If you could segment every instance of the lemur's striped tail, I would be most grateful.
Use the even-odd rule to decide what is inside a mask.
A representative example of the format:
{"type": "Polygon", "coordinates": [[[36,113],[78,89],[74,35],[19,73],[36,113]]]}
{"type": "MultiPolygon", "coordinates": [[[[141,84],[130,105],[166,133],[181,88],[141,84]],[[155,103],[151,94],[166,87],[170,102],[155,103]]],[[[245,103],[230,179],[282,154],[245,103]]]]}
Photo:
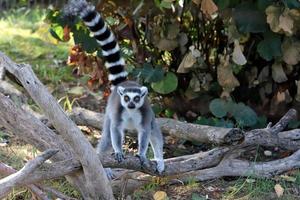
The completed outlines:
{"type": "Polygon", "coordinates": [[[128,74],[125,70],[125,62],[121,55],[120,49],[115,37],[104,21],[100,14],[96,11],[94,6],[88,3],[84,0],[71,0],[65,10],[68,15],[77,15],[83,20],[85,24],[90,30],[93,34],[98,43],[102,49],[102,54],[106,60],[105,65],[109,72],[109,79],[114,86],[126,80],[128,74]]]}

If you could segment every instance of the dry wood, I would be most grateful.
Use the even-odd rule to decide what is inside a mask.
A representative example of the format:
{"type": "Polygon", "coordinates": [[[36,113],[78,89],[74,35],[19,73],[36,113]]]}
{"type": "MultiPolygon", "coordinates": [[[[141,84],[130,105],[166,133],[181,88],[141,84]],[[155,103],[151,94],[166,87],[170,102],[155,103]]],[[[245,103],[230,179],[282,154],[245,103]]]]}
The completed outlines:
{"type": "Polygon", "coordinates": [[[4,178],[0,180],[0,198],[2,198],[15,186],[19,184],[17,183],[23,182],[28,177],[41,165],[48,159],[58,152],[58,150],[48,150],[43,153],[27,163],[26,164],[22,169],[15,173],[4,178]]]}
{"type": "Polygon", "coordinates": [[[218,166],[211,168],[200,170],[194,171],[184,174],[183,181],[188,179],[188,178],[192,177],[196,180],[201,181],[213,179],[222,177],[227,176],[239,176],[246,177],[250,176],[258,178],[264,177],[269,178],[273,176],[293,169],[300,168],[300,149],[290,156],[285,158],[267,162],[254,162],[232,158],[224,159],[218,166]]]}
{"type": "MultiPolygon", "coordinates": [[[[40,189],[34,184],[30,184],[25,186],[28,187],[31,191],[35,195],[40,199],[44,200],[48,199],[47,195],[40,189]]],[[[0,174],[3,175],[7,176],[9,175],[17,172],[18,171],[9,166],[5,164],[0,162],[0,174]]]]}
{"type": "MultiPolygon", "coordinates": [[[[157,122],[161,127],[163,133],[180,138],[186,139],[187,140],[200,142],[204,143],[225,144],[235,144],[243,139],[244,133],[240,129],[234,128],[224,128],[193,124],[179,121],[178,120],[163,118],[157,118],[157,122]]],[[[104,117],[104,114],[95,112],[81,108],[74,108],[70,116],[70,117],[76,124],[80,125],[84,125],[96,128],[102,130],[102,126],[104,117]]]]}
{"type": "Polygon", "coordinates": [[[40,106],[44,113],[56,129],[64,139],[72,148],[75,154],[80,161],[82,165],[86,182],[86,189],[87,187],[91,199],[114,199],[113,193],[101,163],[91,145],[83,135],[75,123],[70,120],[54,98],[37,78],[29,65],[21,64],[17,64],[10,60],[7,56],[0,52],[0,67],[3,67],[15,76],[19,80],[35,102],[40,106]]]}
{"type": "MultiPolygon", "coordinates": [[[[33,195],[37,196],[39,199],[44,200],[48,199],[47,194],[45,194],[45,192],[50,193],[59,198],[66,200],[75,200],[75,198],[73,198],[69,197],[54,189],[43,185],[41,183],[39,184],[32,184],[26,185],[27,188],[33,193],[34,193],[33,195]]],[[[7,176],[15,173],[18,171],[13,168],[12,167],[0,162],[0,175],[1,175],[7,176]]],[[[22,182],[21,186],[23,184],[22,182]]]]}
{"type": "MultiPolygon", "coordinates": [[[[72,148],[62,140],[61,136],[57,135],[37,118],[27,111],[17,106],[8,98],[0,94],[0,124],[6,128],[8,132],[14,133],[20,138],[24,141],[36,147],[40,151],[44,151],[51,148],[60,149],[58,153],[51,158],[54,161],[58,161],[67,160],[73,157],[72,148]]],[[[74,184],[81,193],[83,197],[87,199],[89,195],[88,191],[85,184],[85,180],[82,173],[79,172],[67,177],[68,180],[73,184],[74,184]]]]}
{"type": "MultiPolygon", "coordinates": [[[[166,170],[162,175],[181,179],[185,181],[192,177],[196,180],[204,180],[218,178],[225,176],[247,176],[268,177],[292,169],[300,167],[300,135],[299,130],[281,132],[287,125],[291,119],[295,118],[296,111],[292,109],[274,126],[269,125],[267,128],[254,130],[244,133],[238,129],[228,129],[190,124],[170,119],[157,119],[164,133],[181,138],[208,143],[227,144],[240,144],[229,147],[220,147],[207,152],[173,158],[165,160],[166,164],[166,170]],[[238,159],[239,153],[255,145],[279,147],[297,152],[290,156],[273,161],[259,163],[238,159]]],[[[43,180],[69,175],[78,183],[89,183],[82,186],[81,192],[85,199],[112,198],[111,188],[102,190],[107,195],[103,197],[97,189],[102,189],[108,185],[101,163],[91,146],[75,125],[65,114],[53,98],[35,76],[28,65],[17,65],[0,52],[0,68],[4,66],[19,79],[29,93],[44,111],[47,117],[60,134],[56,134],[35,117],[27,111],[17,106],[8,98],[0,94],[0,124],[24,140],[40,149],[58,147],[61,151],[52,158],[57,162],[42,165],[38,168],[25,180],[19,181],[14,184],[21,185],[34,183],[43,180]],[[81,176],[82,168],[86,176],[81,176]],[[98,179],[104,176],[104,180],[98,179]]],[[[104,167],[126,168],[155,176],[155,162],[150,162],[150,168],[142,168],[137,157],[128,156],[123,163],[117,163],[112,156],[102,156],[101,161],[104,167]]],[[[75,109],[71,116],[78,125],[86,125],[102,129],[103,114],[81,109],[75,109]]],[[[141,185],[149,180],[146,176],[145,180],[130,180],[125,187],[132,185],[141,185]]]]}

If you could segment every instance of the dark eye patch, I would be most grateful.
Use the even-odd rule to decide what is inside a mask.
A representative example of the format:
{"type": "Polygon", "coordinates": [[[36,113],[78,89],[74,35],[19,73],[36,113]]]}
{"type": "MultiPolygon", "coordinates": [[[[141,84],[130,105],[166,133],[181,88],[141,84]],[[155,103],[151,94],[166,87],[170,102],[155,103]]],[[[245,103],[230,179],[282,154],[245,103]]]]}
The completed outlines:
{"type": "Polygon", "coordinates": [[[127,102],[130,100],[130,97],[126,95],[124,97],[124,101],[127,102]]]}
{"type": "Polygon", "coordinates": [[[137,104],[140,100],[140,96],[135,96],[134,99],[134,100],[137,104]]]}

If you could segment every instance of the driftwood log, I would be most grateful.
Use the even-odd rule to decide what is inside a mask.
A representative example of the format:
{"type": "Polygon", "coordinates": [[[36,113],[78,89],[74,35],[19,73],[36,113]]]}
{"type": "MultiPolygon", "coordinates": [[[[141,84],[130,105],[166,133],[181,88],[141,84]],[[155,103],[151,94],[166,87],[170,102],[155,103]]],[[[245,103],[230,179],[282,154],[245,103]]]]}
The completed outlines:
{"type": "MultiPolygon", "coordinates": [[[[100,129],[103,121],[103,114],[77,108],[70,116],[74,124],[68,117],[34,74],[29,65],[18,65],[0,52],[0,66],[6,69],[17,77],[29,94],[33,98],[43,111],[45,116],[57,131],[55,132],[42,122],[37,116],[18,105],[5,95],[0,94],[0,125],[21,139],[34,146],[42,152],[51,149],[60,149],[57,153],[51,157],[52,163],[45,163],[30,172],[30,176],[14,182],[9,186],[3,186],[0,196],[5,194],[13,186],[22,186],[36,183],[46,179],[51,179],[66,176],[79,190],[85,199],[113,199],[111,186],[120,191],[124,186],[124,180],[116,180],[109,183],[102,167],[121,168],[136,171],[140,174],[149,174],[140,178],[126,179],[125,189],[131,185],[140,186],[148,182],[152,175],[156,175],[155,170],[155,162],[150,162],[150,168],[142,168],[137,157],[127,156],[124,162],[120,163],[116,162],[112,156],[97,156],[91,146],[75,124],[90,126],[100,129]]],[[[165,176],[171,179],[178,179],[185,181],[191,177],[200,181],[228,176],[245,176],[268,177],[296,168],[300,168],[300,130],[283,131],[289,122],[296,117],[296,111],[292,109],[276,124],[262,129],[253,130],[245,133],[238,129],[229,129],[196,125],[168,119],[158,119],[164,133],[188,140],[194,140],[202,142],[224,145],[213,149],[207,152],[200,152],[196,154],[166,159],[166,171],[160,176],[165,176]],[[269,147],[277,147],[294,152],[289,157],[267,162],[254,162],[241,159],[240,155],[245,151],[258,145],[269,147]]]]}

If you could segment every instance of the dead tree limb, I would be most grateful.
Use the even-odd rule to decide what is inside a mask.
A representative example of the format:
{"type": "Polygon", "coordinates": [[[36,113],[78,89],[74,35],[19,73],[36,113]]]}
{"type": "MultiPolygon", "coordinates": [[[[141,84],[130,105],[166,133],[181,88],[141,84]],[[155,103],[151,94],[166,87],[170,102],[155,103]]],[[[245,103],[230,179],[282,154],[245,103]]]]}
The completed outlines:
{"type": "Polygon", "coordinates": [[[227,176],[234,176],[238,177],[239,176],[246,177],[250,176],[258,178],[264,177],[269,178],[275,175],[280,174],[289,170],[297,168],[300,168],[300,149],[290,156],[285,158],[267,162],[253,162],[244,160],[234,159],[228,158],[230,159],[224,159],[218,166],[211,168],[200,170],[190,172],[183,175],[184,178],[181,180],[188,180],[188,178],[192,177],[196,180],[201,181],[213,179],[222,177],[227,176]]]}
{"type": "Polygon", "coordinates": [[[15,173],[4,178],[0,180],[0,198],[2,198],[15,186],[19,184],[17,183],[23,182],[28,177],[41,165],[48,159],[58,152],[58,150],[48,150],[43,153],[27,163],[22,169],[15,173]]]}
{"type": "MultiPolygon", "coordinates": [[[[27,111],[17,106],[7,97],[1,94],[0,95],[0,124],[6,128],[9,132],[13,133],[24,141],[36,147],[40,151],[44,151],[48,149],[59,149],[60,151],[50,159],[54,161],[59,161],[66,160],[70,158],[75,157],[70,146],[64,142],[62,138],[45,125],[37,118],[27,111]]],[[[79,191],[80,191],[84,198],[88,198],[88,191],[85,184],[85,179],[81,173],[77,173],[70,176],[66,177],[70,182],[76,186],[79,191]]]]}
{"type": "MultiPolygon", "coordinates": [[[[40,188],[33,184],[28,184],[30,185],[26,185],[26,187],[39,198],[43,200],[49,199],[48,198],[47,196],[40,188]]],[[[17,172],[18,171],[13,168],[5,164],[0,162],[0,174],[3,175],[7,176],[17,172]]]]}
{"type": "Polygon", "coordinates": [[[37,78],[29,65],[15,63],[2,53],[0,53],[0,67],[3,67],[15,76],[19,80],[35,102],[40,106],[44,113],[56,129],[62,136],[67,143],[71,146],[74,152],[81,163],[83,168],[87,188],[90,195],[90,199],[114,199],[113,193],[101,163],[91,145],[83,135],[77,126],[67,116],[54,98],[37,78]]]}
{"type": "MultiPolygon", "coordinates": [[[[65,195],[60,192],[55,190],[52,188],[45,186],[40,183],[41,184],[30,184],[25,186],[36,196],[40,199],[43,200],[47,200],[49,199],[46,193],[44,192],[50,193],[59,198],[66,200],[77,200],[74,198],[72,198],[65,195]]],[[[0,162],[0,175],[8,176],[17,172],[18,171],[13,168],[12,167],[0,162]]]]}
{"type": "Polygon", "coordinates": [[[274,126],[268,125],[269,126],[263,129],[258,129],[252,130],[246,133],[245,136],[242,146],[257,145],[259,145],[267,147],[279,147],[283,149],[292,150],[298,150],[300,147],[300,140],[298,139],[300,136],[300,130],[296,129],[291,131],[283,132],[280,133],[280,131],[284,130],[287,126],[290,121],[296,118],[297,114],[296,110],[294,109],[290,109],[274,126]]]}
{"type": "MultiPolygon", "coordinates": [[[[171,135],[185,139],[209,143],[226,144],[234,144],[240,141],[240,144],[229,147],[219,147],[208,152],[168,159],[165,160],[166,164],[166,170],[163,175],[178,177],[184,179],[191,176],[198,180],[204,180],[226,176],[245,176],[250,174],[256,176],[268,177],[276,173],[299,167],[299,132],[295,131],[287,132],[284,134],[278,132],[283,130],[291,119],[295,116],[295,111],[291,110],[276,124],[272,127],[271,125],[264,129],[253,130],[245,134],[238,129],[228,129],[190,124],[169,119],[158,119],[163,131],[171,135]],[[268,162],[258,163],[237,159],[236,151],[249,146],[257,145],[258,144],[264,146],[291,146],[289,150],[298,151],[286,158],[268,162]]],[[[57,162],[50,164],[44,164],[33,172],[31,176],[17,184],[23,185],[46,179],[69,175],[79,182],[86,183],[85,188],[82,193],[86,199],[112,199],[113,197],[104,172],[100,161],[91,146],[75,125],[65,114],[53,98],[35,76],[31,69],[28,65],[18,65],[14,63],[3,54],[0,53],[0,67],[3,66],[18,78],[25,88],[42,109],[47,117],[59,133],[60,135],[56,134],[28,112],[14,105],[7,97],[0,95],[0,124],[9,130],[40,149],[44,149],[50,146],[58,146],[62,152],[53,157],[57,162]],[[82,176],[82,168],[85,176],[82,176]],[[105,196],[101,196],[104,192],[105,196]]],[[[110,156],[101,158],[103,166],[130,169],[154,175],[155,163],[151,162],[150,168],[142,169],[138,159],[130,156],[122,163],[118,163],[110,156]]],[[[73,119],[79,124],[89,125],[101,129],[103,115],[83,110],[78,113],[73,113],[73,119]]]]}
{"type": "MultiPolygon", "coordinates": [[[[166,134],[180,138],[186,139],[187,140],[200,142],[204,143],[223,144],[235,144],[243,139],[244,133],[240,129],[234,128],[226,128],[214,127],[202,125],[193,124],[179,121],[178,120],[162,118],[158,118],[157,121],[160,126],[164,134],[166,134]]],[[[95,112],[81,108],[75,108],[70,115],[70,117],[76,124],[90,126],[102,130],[102,126],[104,117],[104,114],[95,112]]]]}

